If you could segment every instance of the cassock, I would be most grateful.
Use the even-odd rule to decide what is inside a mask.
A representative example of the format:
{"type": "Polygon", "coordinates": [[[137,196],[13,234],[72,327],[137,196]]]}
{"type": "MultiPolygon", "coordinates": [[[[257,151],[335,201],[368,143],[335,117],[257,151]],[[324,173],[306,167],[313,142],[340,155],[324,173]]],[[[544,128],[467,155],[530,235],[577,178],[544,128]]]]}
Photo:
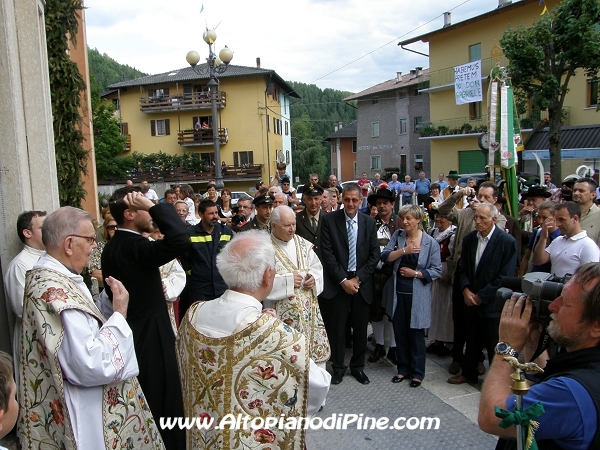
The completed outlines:
{"type": "Polygon", "coordinates": [[[25,290],[26,305],[21,344],[23,368],[23,378],[19,388],[20,410],[19,433],[23,448],[41,448],[53,441],[60,447],[96,450],[102,450],[130,442],[137,448],[163,449],[163,444],[140,387],[135,377],[139,372],[134,347],[132,331],[121,313],[115,313],[106,322],[95,306],[91,294],[80,275],[73,272],[47,253],[40,258],[28,275],[25,290]],[[146,424],[145,430],[133,425],[140,421],[146,424]]]}
{"type": "Polygon", "coordinates": [[[276,252],[276,274],[272,291],[266,299],[265,306],[270,306],[269,302],[273,302],[279,319],[288,325],[301,332],[307,337],[310,356],[317,363],[325,365],[330,356],[331,352],[317,297],[323,290],[323,267],[310,242],[300,236],[294,235],[290,241],[283,241],[271,235],[276,252]],[[310,290],[302,287],[294,288],[294,273],[300,273],[304,278],[308,273],[315,278],[315,285],[310,290]]]}

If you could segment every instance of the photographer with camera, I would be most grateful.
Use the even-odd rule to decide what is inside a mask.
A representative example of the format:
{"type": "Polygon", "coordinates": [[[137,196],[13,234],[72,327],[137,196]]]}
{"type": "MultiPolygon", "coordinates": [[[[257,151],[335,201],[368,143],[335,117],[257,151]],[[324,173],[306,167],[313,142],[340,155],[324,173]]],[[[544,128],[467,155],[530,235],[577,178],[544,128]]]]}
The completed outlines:
{"type": "MultiPolygon", "coordinates": [[[[547,360],[545,352],[536,362],[544,368],[545,372],[536,376],[538,380],[523,397],[523,410],[538,402],[542,403],[545,412],[535,420],[540,423],[534,435],[539,449],[600,449],[600,434],[598,430],[598,412],[600,408],[600,300],[600,263],[589,263],[578,267],[570,281],[564,287],[560,296],[550,303],[551,321],[547,329],[550,336],[565,351],[547,360]]],[[[539,323],[531,321],[533,302],[524,295],[514,294],[505,304],[501,314],[499,333],[500,342],[496,347],[496,355],[482,389],[478,420],[480,428],[484,431],[510,440],[500,439],[497,449],[517,448],[515,443],[516,431],[514,425],[504,429],[498,426],[500,420],[495,414],[495,406],[512,412],[515,408],[515,396],[510,393],[512,367],[501,359],[506,355],[515,356],[523,350],[527,361],[531,358],[541,336],[539,323]]]]}

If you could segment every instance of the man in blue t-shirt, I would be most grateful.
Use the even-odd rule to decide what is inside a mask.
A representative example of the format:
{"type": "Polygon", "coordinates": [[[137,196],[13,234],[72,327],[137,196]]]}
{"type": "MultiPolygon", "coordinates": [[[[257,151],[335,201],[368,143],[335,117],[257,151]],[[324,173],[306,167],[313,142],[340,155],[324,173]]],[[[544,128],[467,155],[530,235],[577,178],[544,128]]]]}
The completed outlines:
{"type": "Polygon", "coordinates": [[[415,188],[417,195],[417,203],[420,205],[424,205],[428,198],[430,194],[430,187],[431,183],[430,180],[425,177],[425,174],[422,170],[419,174],[419,178],[415,182],[415,188]]]}
{"type": "MultiPolygon", "coordinates": [[[[523,399],[523,410],[540,401],[545,412],[535,419],[540,424],[534,434],[539,449],[550,448],[579,449],[600,448],[600,434],[598,430],[598,411],[600,407],[600,315],[600,262],[581,265],[557,298],[549,306],[552,319],[547,330],[550,336],[564,351],[548,360],[545,352],[535,361],[544,367],[544,373],[538,375],[540,382],[533,385],[523,399]]],[[[502,359],[505,355],[515,356],[523,350],[527,361],[536,348],[540,335],[539,324],[531,321],[533,306],[530,298],[514,295],[504,304],[499,327],[499,343],[496,347],[496,354],[482,389],[478,421],[480,428],[486,432],[510,439],[516,439],[516,430],[513,425],[505,429],[498,426],[500,420],[495,414],[495,406],[510,412],[515,410],[516,400],[510,389],[512,367],[502,359]]],[[[506,441],[507,448],[514,446],[510,441],[506,441]]]]}

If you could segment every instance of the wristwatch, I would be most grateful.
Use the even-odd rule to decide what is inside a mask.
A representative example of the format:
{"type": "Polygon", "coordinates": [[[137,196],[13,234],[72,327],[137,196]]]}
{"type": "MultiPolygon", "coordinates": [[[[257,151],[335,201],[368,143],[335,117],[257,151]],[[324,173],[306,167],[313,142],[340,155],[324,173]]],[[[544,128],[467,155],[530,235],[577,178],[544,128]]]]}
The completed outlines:
{"type": "Polygon", "coordinates": [[[515,358],[518,358],[518,352],[513,349],[508,343],[504,342],[499,342],[495,347],[495,352],[496,354],[505,355],[511,356],[515,358]]]}

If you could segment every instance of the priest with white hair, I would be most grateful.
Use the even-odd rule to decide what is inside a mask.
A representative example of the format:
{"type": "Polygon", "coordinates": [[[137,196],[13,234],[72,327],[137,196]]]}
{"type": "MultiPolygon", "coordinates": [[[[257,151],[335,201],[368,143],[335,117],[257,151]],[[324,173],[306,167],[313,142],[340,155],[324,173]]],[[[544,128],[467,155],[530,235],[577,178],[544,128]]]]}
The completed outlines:
{"type": "Polygon", "coordinates": [[[268,443],[274,448],[301,450],[305,449],[305,429],[277,427],[248,430],[232,426],[232,418],[243,417],[242,421],[284,417],[288,420],[298,420],[316,412],[323,403],[329,389],[330,375],[310,359],[305,336],[274,317],[271,312],[263,310],[262,302],[272,290],[275,274],[275,252],[269,235],[266,231],[251,230],[237,234],[216,257],[217,267],[228,287],[222,296],[211,301],[194,303],[182,320],[177,341],[178,358],[186,417],[198,417],[208,425],[203,430],[196,426],[187,432],[187,448],[212,449],[216,444],[223,449],[252,448],[268,443]]]}
{"type": "Polygon", "coordinates": [[[274,307],[280,320],[306,335],[311,358],[323,369],[331,353],[329,342],[318,302],[317,297],[323,290],[323,267],[313,248],[313,244],[307,240],[295,234],[296,228],[296,217],[294,211],[289,207],[279,207],[272,211],[271,220],[271,237],[276,257],[276,274],[272,290],[266,300],[265,305],[274,307]]]}

